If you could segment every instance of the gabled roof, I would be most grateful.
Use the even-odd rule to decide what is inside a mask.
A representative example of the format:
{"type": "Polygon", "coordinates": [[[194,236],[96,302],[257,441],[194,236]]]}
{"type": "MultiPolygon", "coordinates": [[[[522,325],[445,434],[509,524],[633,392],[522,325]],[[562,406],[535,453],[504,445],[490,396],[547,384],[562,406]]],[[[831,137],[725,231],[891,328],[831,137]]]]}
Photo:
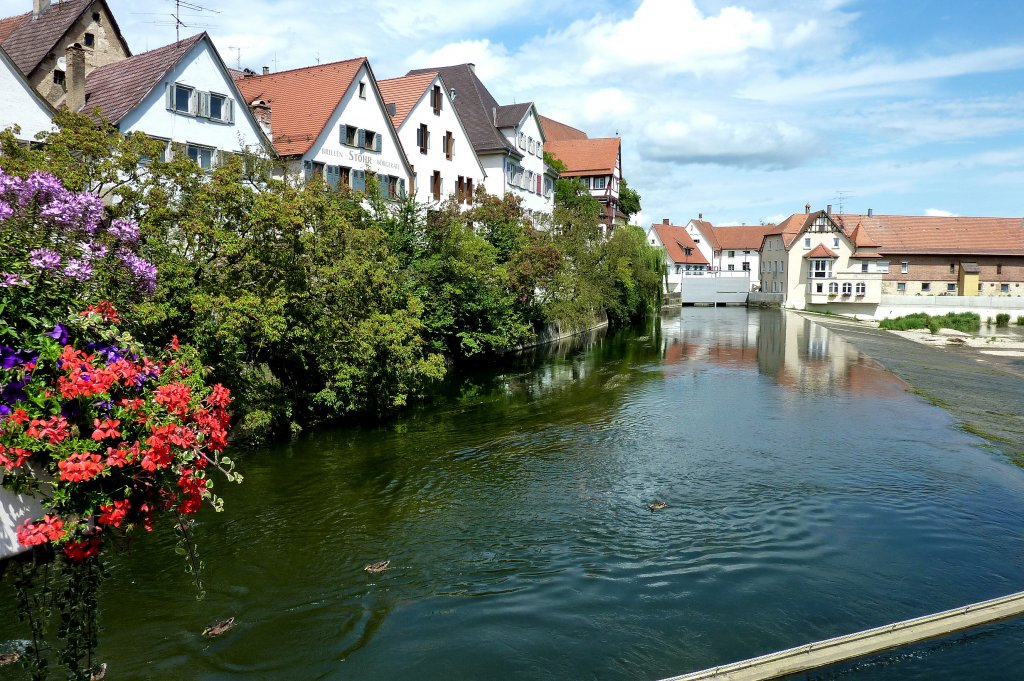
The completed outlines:
{"type": "Polygon", "coordinates": [[[846,215],[838,216],[844,225],[855,225],[877,243],[881,254],[893,254],[1006,255],[1024,256],[1024,218],[902,216],[896,215],[846,215]]]}
{"type": "Polygon", "coordinates": [[[822,244],[818,244],[817,246],[804,255],[804,258],[811,259],[823,259],[821,258],[837,259],[838,255],[822,244]]]}
{"type": "Polygon", "coordinates": [[[273,146],[281,156],[301,155],[309,151],[324,129],[362,67],[369,64],[364,56],[353,59],[244,78],[236,82],[248,105],[257,99],[269,102],[272,112],[273,146]]]}
{"type": "Polygon", "coordinates": [[[546,141],[545,146],[546,150],[563,162],[567,168],[561,175],[569,177],[576,176],[603,175],[612,175],[617,166],[621,149],[621,139],[616,137],[591,139],[546,141]]]}
{"type": "Polygon", "coordinates": [[[874,241],[863,227],[859,221],[850,235],[851,240],[857,248],[875,248],[879,245],[874,241]]]}
{"type": "Polygon", "coordinates": [[[715,250],[759,250],[764,236],[775,232],[777,227],[760,225],[718,226],[709,226],[711,232],[714,236],[715,250]]]}
{"type": "Polygon", "coordinates": [[[541,125],[546,141],[549,145],[551,141],[566,140],[582,140],[588,138],[587,134],[580,130],[539,114],[541,125]]]}
{"type": "MultiPolygon", "coordinates": [[[[30,75],[56,46],[62,55],[66,46],[58,44],[61,39],[84,12],[92,6],[94,0],[65,0],[50,5],[39,17],[33,20],[31,12],[0,21],[0,38],[4,49],[25,76],[30,75]]],[[[124,46],[126,54],[131,54],[111,11],[106,7],[114,33],[124,46]]]]}
{"type": "Polygon", "coordinates": [[[437,72],[425,72],[416,75],[393,78],[379,81],[378,85],[383,99],[386,105],[395,105],[396,112],[390,115],[392,123],[396,129],[400,128],[405,119],[411,111],[422,98],[437,76],[437,72]]]}
{"type": "Polygon", "coordinates": [[[803,231],[808,226],[821,215],[825,214],[823,210],[812,213],[800,213],[791,215],[773,228],[765,233],[765,236],[774,235],[778,235],[782,236],[785,250],[789,250],[792,245],[803,231]]]}
{"type": "Polygon", "coordinates": [[[668,255],[675,264],[710,265],[684,227],[660,224],[654,224],[652,226],[665,248],[668,255]],[[689,255],[685,254],[688,247],[691,251],[689,255]]]}
{"type": "Polygon", "coordinates": [[[412,70],[406,75],[415,75],[431,72],[438,73],[447,86],[455,91],[455,106],[466,129],[471,143],[478,154],[498,152],[509,153],[518,157],[522,156],[495,127],[495,114],[499,107],[498,103],[476,75],[474,68],[470,63],[450,66],[412,70]]]}
{"type": "Polygon", "coordinates": [[[208,37],[205,32],[180,41],[120,61],[98,67],[91,71],[86,78],[86,102],[83,110],[88,111],[99,108],[104,119],[116,125],[129,113],[139,106],[154,88],[160,85],[164,78],[199,42],[208,37]]]}
{"type": "Polygon", "coordinates": [[[495,126],[499,128],[516,127],[526,116],[532,106],[532,102],[498,106],[495,114],[495,126]]]}

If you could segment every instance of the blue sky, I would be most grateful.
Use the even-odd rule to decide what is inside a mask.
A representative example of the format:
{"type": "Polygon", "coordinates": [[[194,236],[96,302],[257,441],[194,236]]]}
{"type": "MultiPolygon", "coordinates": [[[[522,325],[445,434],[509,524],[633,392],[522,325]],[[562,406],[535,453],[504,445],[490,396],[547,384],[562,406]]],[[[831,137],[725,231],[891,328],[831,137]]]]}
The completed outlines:
{"type": "MultiPolygon", "coordinates": [[[[817,209],[830,203],[856,213],[873,207],[877,213],[1019,216],[1024,208],[1024,3],[971,0],[736,0],[674,0],[551,2],[544,0],[372,0],[359,5],[291,0],[198,0],[218,12],[184,18],[194,29],[207,27],[228,63],[281,69],[366,55],[380,78],[397,76],[409,69],[471,61],[500,102],[534,101],[541,112],[599,136],[622,135],[625,176],[644,198],[641,220],[682,222],[701,213],[719,225],[776,221],[810,203],[817,209]]],[[[173,41],[172,0],[109,0],[131,48],[137,52],[173,41]]],[[[7,15],[27,10],[31,0],[0,0],[0,13],[7,15]]]]}

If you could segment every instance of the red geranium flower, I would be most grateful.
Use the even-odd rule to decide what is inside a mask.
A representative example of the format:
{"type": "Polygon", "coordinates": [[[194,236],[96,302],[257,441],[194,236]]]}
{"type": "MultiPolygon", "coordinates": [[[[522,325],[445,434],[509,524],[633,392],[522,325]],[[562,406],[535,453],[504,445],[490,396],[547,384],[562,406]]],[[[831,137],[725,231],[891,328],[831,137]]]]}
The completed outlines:
{"type": "Polygon", "coordinates": [[[103,421],[95,417],[94,422],[95,429],[92,434],[92,440],[101,441],[108,438],[116,438],[121,436],[121,432],[116,429],[120,424],[120,420],[114,419],[107,419],[103,421]]]}
{"type": "Polygon", "coordinates": [[[17,528],[17,537],[20,544],[24,546],[34,546],[61,539],[64,522],[55,516],[47,514],[37,523],[33,523],[30,519],[26,519],[22,525],[17,528]]]}
{"type": "Polygon", "coordinates": [[[104,466],[101,462],[101,455],[97,453],[82,452],[73,454],[66,459],[57,463],[61,473],[59,479],[70,482],[84,482],[97,476],[103,471],[104,466]]]}

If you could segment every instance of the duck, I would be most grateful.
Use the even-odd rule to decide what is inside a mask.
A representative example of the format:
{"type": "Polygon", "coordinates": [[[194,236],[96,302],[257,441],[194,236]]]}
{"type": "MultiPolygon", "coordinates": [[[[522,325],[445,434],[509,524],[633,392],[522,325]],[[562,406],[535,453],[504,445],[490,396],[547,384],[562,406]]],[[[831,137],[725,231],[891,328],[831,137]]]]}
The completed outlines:
{"type": "Polygon", "coordinates": [[[16,652],[11,652],[0,655],[0,667],[7,666],[16,663],[20,658],[20,654],[16,652]]]}
{"type": "Polygon", "coordinates": [[[201,635],[211,638],[219,636],[230,630],[234,626],[235,618],[231,616],[230,618],[217,622],[205,628],[201,635]]]}
{"type": "Polygon", "coordinates": [[[379,574],[388,569],[391,560],[384,560],[365,565],[364,570],[370,574],[379,574]]]}
{"type": "Polygon", "coordinates": [[[103,681],[106,677],[108,667],[107,663],[101,663],[101,664],[92,669],[90,673],[90,681],[103,681]]]}
{"type": "Polygon", "coordinates": [[[663,501],[656,501],[648,504],[649,511],[654,511],[661,510],[667,508],[668,504],[663,501]]]}

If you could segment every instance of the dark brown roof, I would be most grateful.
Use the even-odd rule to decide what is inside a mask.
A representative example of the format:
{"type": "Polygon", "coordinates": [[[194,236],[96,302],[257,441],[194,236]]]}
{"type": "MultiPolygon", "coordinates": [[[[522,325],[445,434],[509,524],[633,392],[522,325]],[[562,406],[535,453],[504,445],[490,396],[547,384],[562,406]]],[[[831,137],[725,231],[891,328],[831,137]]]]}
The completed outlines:
{"type": "Polygon", "coordinates": [[[518,126],[532,106],[531,102],[517,104],[500,106],[496,110],[495,121],[496,127],[501,128],[518,126]]]}
{"type": "Polygon", "coordinates": [[[565,177],[599,175],[612,175],[618,163],[621,145],[621,138],[598,138],[596,139],[547,141],[545,145],[547,151],[566,165],[566,170],[560,174],[565,177]]]}
{"type": "Polygon", "coordinates": [[[911,254],[1003,255],[1024,255],[1024,218],[903,216],[895,215],[845,215],[839,216],[840,223],[846,226],[860,226],[879,247],[881,253],[886,255],[911,254]]]}
{"type": "Polygon", "coordinates": [[[507,152],[517,156],[522,156],[495,127],[494,118],[496,111],[499,107],[498,103],[476,75],[472,65],[467,64],[412,70],[406,75],[415,75],[432,72],[438,73],[447,87],[455,91],[455,106],[476,153],[507,152]]]}
{"type": "Polygon", "coordinates": [[[394,105],[395,113],[389,114],[396,130],[400,127],[411,111],[421,99],[437,76],[436,72],[426,72],[417,75],[394,78],[378,81],[378,86],[382,97],[386,105],[394,105]]]}
{"type": "MultiPolygon", "coordinates": [[[[5,37],[0,38],[2,46],[24,75],[28,76],[46,57],[56,47],[62,55],[66,46],[57,44],[84,11],[88,10],[95,0],[66,0],[51,5],[34,21],[30,13],[13,17],[0,21],[0,35],[6,33],[5,37]]],[[[111,11],[105,6],[113,24],[114,33],[124,46],[126,54],[131,54],[111,11]]]]}
{"type": "Polygon", "coordinates": [[[558,140],[582,140],[588,138],[587,134],[580,130],[539,114],[539,118],[545,139],[548,143],[558,140]]]}
{"type": "Polygon", "coordinates": [[[104,119],[116,124],[139,105],[152,90],[159,85],[167,73],[202,40],[209,37],[205,32],[181,41],[134,56],[121,61],[99,67],[90,72],[86,79],[86,103],[82,110],[90,111],[98,107],[104,119]]]}

